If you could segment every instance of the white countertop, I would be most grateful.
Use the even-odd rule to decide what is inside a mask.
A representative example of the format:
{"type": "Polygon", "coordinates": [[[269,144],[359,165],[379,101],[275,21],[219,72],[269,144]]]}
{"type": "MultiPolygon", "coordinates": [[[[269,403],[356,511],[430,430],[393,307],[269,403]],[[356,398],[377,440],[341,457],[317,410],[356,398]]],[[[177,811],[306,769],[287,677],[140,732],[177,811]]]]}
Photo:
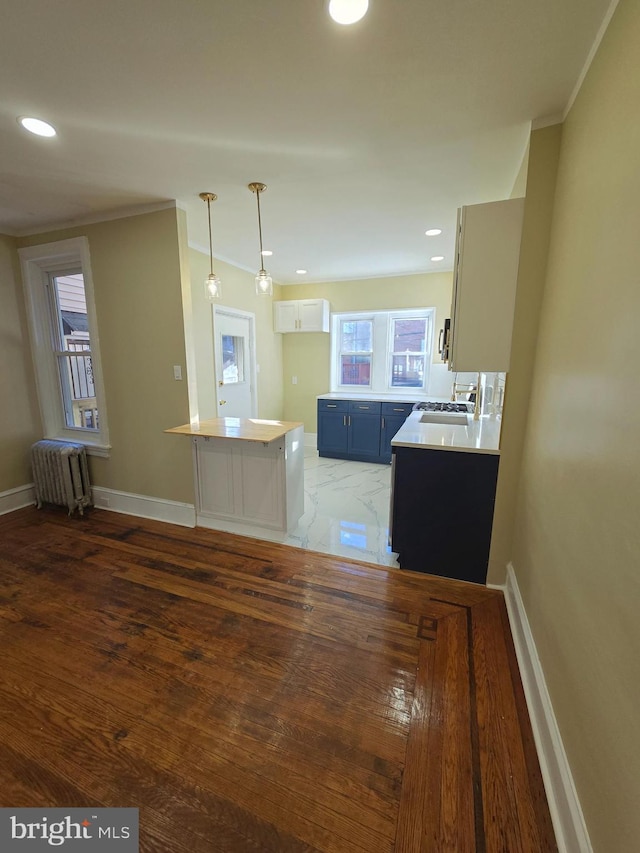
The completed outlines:
{"type": "Polygon", "coordinates": [[[316,399],[341,400],[353,400],[389,402],[417,403],[426,399],[436,402],[451,402],[451,396],[442,397],[444,396],[426,395],[423,390],[419,396],[414,395],[410,395],[401,391],[397,393],[379,393],[353,392],[349,391],[347,392],[334,392],[318,395],[316,399]]]}
{"type": "Polygon", "coordinates": [[[391,442],[392,447],[403,447],[492,454],[500,454],[499,445],[501,421],[491,416],[486,415],[475,421],[472,414],[467,416],[467,425],[459,425],[420,423],[423,411],[415,411],[410,414],[391,442]]]}

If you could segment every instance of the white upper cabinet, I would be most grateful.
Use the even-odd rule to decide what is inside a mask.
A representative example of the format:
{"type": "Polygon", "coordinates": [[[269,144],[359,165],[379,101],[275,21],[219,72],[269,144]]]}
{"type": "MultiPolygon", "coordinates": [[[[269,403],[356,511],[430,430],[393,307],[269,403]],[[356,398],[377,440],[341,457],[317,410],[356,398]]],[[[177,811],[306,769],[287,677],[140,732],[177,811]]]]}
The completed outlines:
{"type": "Polygon", "coordinates": [[[458,212],[458,221],[448,356],[450,370],[466,372],[507,372],[509,367],[524,204],[523,197],[509,200],[463,207],[458,212]]]}
{"type": "Polygon", "coordinates": [[[305,332],[330,332],[329,318],[330,306],[327,299],[305,299],[299,300],[278,301],[274,302],[274,331],[282,333],[305,332]]]}

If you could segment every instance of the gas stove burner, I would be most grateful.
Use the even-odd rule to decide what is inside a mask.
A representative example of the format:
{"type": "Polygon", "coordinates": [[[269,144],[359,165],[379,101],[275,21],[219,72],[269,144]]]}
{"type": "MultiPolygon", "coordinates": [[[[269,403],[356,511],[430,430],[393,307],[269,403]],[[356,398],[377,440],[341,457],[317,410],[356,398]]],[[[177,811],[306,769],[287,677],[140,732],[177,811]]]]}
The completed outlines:
{"type": "Polygon", "coordinates": [[[435,402],[427,401],[417,403],[413,406],[413,410],[427,411],[432,412],[457,413],[468,413],[469,411],[467,404],[454,402],[435,402]]]}

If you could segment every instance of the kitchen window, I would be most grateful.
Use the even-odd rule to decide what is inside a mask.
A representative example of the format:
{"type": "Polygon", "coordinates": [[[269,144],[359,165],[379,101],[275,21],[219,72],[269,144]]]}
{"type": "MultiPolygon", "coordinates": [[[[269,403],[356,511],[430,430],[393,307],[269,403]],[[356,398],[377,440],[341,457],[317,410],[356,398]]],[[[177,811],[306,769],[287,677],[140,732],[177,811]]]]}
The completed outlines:
{"type": "Polygon", "coordinates": [[[369,391],[377,393],[391,393],[402,388],[404,394],[422,396],[427,384],[432,346],[435,308],[348,313],[333,313],[332,318],[331,391],[369,391]]]}
{"type": "Polygon", "coordinates": [[[86,238],[76,238],[19,250],[23,272],[38,395],[46,438],[74,440],[85,445],[90,454],[107,456],[109,449],[106,416],[88,245],[86,238]]]}

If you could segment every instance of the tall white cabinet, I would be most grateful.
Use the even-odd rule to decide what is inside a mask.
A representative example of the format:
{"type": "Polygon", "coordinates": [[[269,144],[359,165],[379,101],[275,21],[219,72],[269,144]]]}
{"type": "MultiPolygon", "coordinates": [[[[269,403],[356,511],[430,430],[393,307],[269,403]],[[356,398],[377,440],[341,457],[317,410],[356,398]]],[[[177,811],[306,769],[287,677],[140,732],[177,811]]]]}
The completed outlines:
{"type": "Polygon", "coordinates": [[[458,211],[458,221],[450,329],[448,343],[449,370],[465,372],[505,372],[509,371],[513,322],[524,206],[524,198],[507,200],[463,207],[458,211]]]}

